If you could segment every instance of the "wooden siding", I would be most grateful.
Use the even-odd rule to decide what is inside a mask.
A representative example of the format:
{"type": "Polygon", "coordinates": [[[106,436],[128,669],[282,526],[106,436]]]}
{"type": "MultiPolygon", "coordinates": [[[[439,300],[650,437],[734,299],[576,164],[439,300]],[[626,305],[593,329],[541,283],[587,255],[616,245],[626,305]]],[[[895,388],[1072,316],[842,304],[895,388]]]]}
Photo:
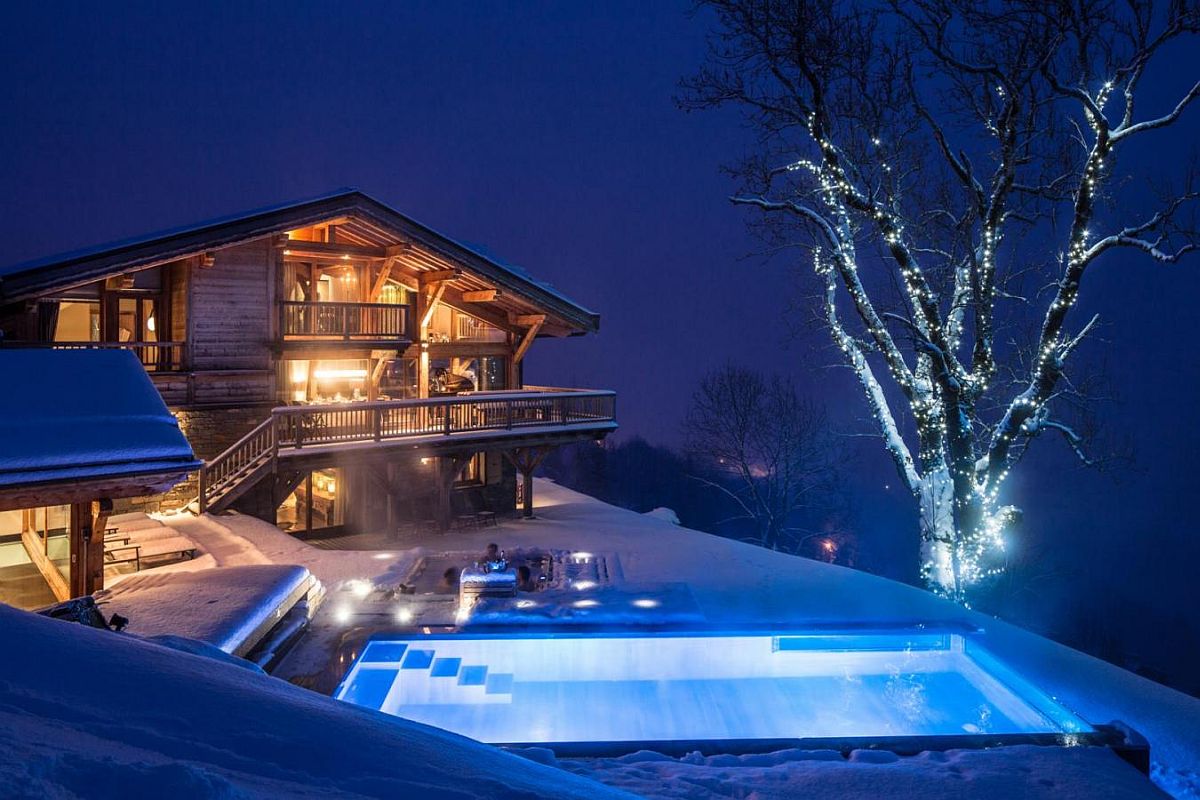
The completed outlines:
{"type": "Polygon", "coordinates": [[[163,267],[167,277],[168,295],[166,302],[168,306],[168,318],[170,322],[169,340],[179,342],[187,340],[188,326],[188,291],[192,259],[185,260],[163,267]]]}
{"type": "Polygon", "coordinates": [[[270,371],[272,366],[270,342],[273,313],[271,291],[273,280],[274,249],[270,237],[215,251],[212,267],[199,266],[191,271],[191,303],[187,342],[191,369],[196,372],[240,370],[270,371]]]}

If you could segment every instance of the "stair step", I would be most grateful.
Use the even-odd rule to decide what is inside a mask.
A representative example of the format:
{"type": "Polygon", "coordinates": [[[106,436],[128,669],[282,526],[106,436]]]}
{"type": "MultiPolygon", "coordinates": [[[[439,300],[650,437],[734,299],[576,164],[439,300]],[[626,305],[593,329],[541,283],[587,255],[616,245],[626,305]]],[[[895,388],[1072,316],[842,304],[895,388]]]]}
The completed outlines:
{"type": "Polygon", "coordinates": [[[433,677],[457,677],[461,666],[462,658],[438,658],[433,663],[430,675],[433,677]]]}
{"type": "Polygon", "coordinates": [[[483,665],[478,665],[474,666],[465,666],[461,668],[458,680],[458,685],[463,686],[484,686],[486,682],[488,667],[483,665]]]}
{"type": "Polygon", "coordinates": [[[431,650],[422,650],[410,649],[405,656],[405,657],[400,669],[409,670],[417,669],[421,670],[428,669],[433,662],[435,651],[431,650]]]}
{"type": "Polygon", "coordinates": [[[512,694],[514,676],[510,673],[491,673],[486,677],[485,690],[485,694],[512,694]]]}

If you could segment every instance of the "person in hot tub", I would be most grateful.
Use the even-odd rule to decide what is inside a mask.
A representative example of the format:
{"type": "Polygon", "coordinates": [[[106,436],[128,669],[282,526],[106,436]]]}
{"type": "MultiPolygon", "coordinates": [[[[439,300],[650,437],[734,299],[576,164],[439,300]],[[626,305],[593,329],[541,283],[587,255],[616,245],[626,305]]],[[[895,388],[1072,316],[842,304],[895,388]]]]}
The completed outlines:
{"type": "Polygon", "coordinates": [[[516,569],[517,583],[516,587],[518,591],[527,592],[536,591],[537,585],[533,578],[529,566],[522,564],[516,569]]]}
{"type": "Polygon", "coordinates": [[[507,564],[505,556],[496,543],[489,543],[480,562],[480,566],[486,571],[501,571],[507,568],[507,564]]]}
{"type": "Polygon", "coordinates": [[[454,567],[449,567],[444,572],[438,585],[438,592],[443,593],[457,593],[459,586],[460,576],[461,570],[454,567]]]}

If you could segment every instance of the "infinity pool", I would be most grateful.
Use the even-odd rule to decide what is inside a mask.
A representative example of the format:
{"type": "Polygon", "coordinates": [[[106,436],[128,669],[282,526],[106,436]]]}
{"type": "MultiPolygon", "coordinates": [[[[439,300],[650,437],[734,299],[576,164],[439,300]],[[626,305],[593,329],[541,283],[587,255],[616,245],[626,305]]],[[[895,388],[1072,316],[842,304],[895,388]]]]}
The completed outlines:
{"type": "Polygon", "coordinates": [[[334,694],[338,699],[497,744],[581,745],[589,743],[749,742],[767,740],[891,740],[908,737],[1046,737],[1090,733],[1093,729],[993,657],[968,636],[956,633],[644,633],[598,634],[557,632],[546,634],[433,634],[370,640],[334,694]]]}

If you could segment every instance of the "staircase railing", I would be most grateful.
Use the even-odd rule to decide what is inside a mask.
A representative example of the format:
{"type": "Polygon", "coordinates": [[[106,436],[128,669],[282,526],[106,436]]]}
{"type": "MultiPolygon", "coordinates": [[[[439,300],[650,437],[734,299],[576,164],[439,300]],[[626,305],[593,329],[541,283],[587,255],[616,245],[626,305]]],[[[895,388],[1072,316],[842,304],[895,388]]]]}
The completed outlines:
{"type": "Polygon", "coordinates": [[[201,514],[205,513],[210,503],[262,465],[274,460],[278,456],[275,416],[266,419],[228,448],[202,466],[199,479],[199,510],[201,514]]]}
{"type": "Polygon", "coordinates": [[[514,391],[477,393],[443,398],[341,403],[326,405],[288,406],[273,409],[271,416],[201,468],[198,506],[201,513],[264,465],[274,463],[283,447],[289,452],[312,446],[376,442],[410,438],[550,427],[557,428],[616,421],[616,393],[596,390],[514,391]]]}

